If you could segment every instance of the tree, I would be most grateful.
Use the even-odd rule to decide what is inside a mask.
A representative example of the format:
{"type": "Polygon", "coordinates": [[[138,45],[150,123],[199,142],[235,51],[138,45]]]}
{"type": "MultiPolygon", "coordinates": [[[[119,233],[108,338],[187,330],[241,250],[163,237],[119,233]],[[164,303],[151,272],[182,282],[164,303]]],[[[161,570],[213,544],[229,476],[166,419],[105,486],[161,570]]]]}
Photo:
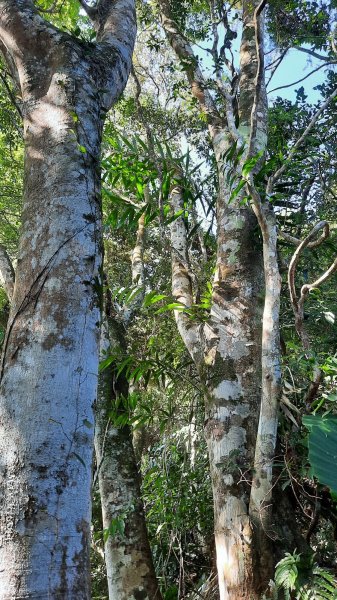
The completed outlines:
{"type": "MultiPolygon", "coordinates": [[[[248,144],[243,161],[265,149],[267,121],[264,86],[258,100],[259,119],[251,129],[251,118],[255,97],[255,77],[259,66],[255,40],[256,14],[257,8],[263,14],[263,4],[256,2],[243,2],[240,66],[239,132],[235,120],[235,80],[236,73],[232,72],[232,89],[223,83],[220,66],[226,62],[225,54],[218,55],[218,42],[215,36],[213,45],[217,92],[221,94],[220,109],[216,104],[201,71],[191,45],[174,20],[169,1],[161,0],[158,4],[162,24],[169,41],[185,69],[191,88],[207,120],[219,176],[219,193],[217,203],[217,263],[213,286],[211,318],[205,327],[193,326],[183,312],[176,312],[178,328],[196,364],[206,391],[205,398],[206,421],[205,432],[209,453],[213,488],[218,575],[221,599],[255,597],[258,590],[263,589],[271,575],[270,550],[261,547],[259,552],[253,536],[266,546],[266,530],[258,517],[254,519],[254,531],[249,517],[253,517],[246,498],[250,495],[241,475],[254,463],[260,469],[260,461],[254,462],[254,457],[260,401],[261,372],[260,349],[260,324],[261,314],[258,309],[262,292],[262,251],[254,237],[257,225],[251,210],[241,202],[240,194],[233,195],[227,183],[236,173],[229,171],[226,156],[234,144],[240,147],[241,136],[248,144]]],[[[192,298],[191,280],[186,268],[180,239],[173,242],[174,253],[173,276],[174,297],[186,306],[191,306],[192,298]]],[[[211,8],[205,5],[204,12],[210,14],[215,33],[217,20],[226,26],[226,10],[211,8]]],[[[274,417],[273,422],[271,446],[275,446],[276,422],[274,417]]]]}
{"type": "Polygon", "coordinates": [[[101,369],[99,380],[97,402],[95,408],[95,443],[97,474],[99,484],[104,532],[105,558],[110,600],[125,600],[139,596],[145,600],[162,600],[154,568],[147,532],[142,499],[140,489],[140,479],[133,445],[128,406],[132,391],[123,368],[118,366],[119,361],[123,363],[127,351],[125,336],[128,327],[144,295],[144,214],[139,220],[135,244],[131,254],[132,282],[134,299],[130,306],[121,308],[119,316],[114,307],[108,281],[105,282],[105,288],[100,347],[101,369]]]}
{"type": "Polygon", "coordinates": [[[96,397],[100,319],[101,273],[100,144],[105,114],[124,89],[130,68],[136,26],[133,0],[100,1],[94,9],[82,3],[96,30],[96,43],[85,42],[47,22],[30,0],[3,0],[0,5],[0,36],[2,53],[20,94],[21,109],[24,117],[25,177],[23,220],[11,310],[4,343],[0,378],[1,416],[1,509],[0,528],[2,540],[0,555],[1,584],[0,597],[89,598],[89,555],[93,406],[96,397]]]}

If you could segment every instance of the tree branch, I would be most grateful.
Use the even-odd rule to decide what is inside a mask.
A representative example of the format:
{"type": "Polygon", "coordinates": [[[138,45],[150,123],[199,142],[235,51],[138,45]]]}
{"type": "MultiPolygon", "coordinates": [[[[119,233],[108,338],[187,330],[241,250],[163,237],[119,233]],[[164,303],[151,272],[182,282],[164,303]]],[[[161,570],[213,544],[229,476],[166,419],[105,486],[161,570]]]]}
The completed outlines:
{"type": "Polygon", "coordinates": [[[131,260],[132,284],[134,288],[135,294],[129,305],[124,307],[123,322],[124,326],[127,327],[133,319],[137,310],[141,305],[143,301],[145,293],[145,281],[144,260],[145,238],[146,229],[145,228],[145,213],[143,213],[138,221],[138,226],[135,244],[131,252],[131,260]]]}
{"type": "Polygon", "coordinates": [[[85,0],[79,0],[79,2],[82,7],[91,20],[94,20],[97,14],[97,9],[98,8],[89,6],[85,0]]]}
{"type": "Polygon", "coordinates": [[[255,10],[254,15],[255,41],[256,45],[257,65],[256,77],[254,82],[255,86],[254,101],[251,113],[251,120],[250,135],[248,145],[247,157],[249,158],[258,152],[265,149],[267,139],[265,130],[266,124],[266,113],[267,107],[265,98],[266,94],[264,71],[264,19],[263,12],[268,0],[262,0],[255,10]],[[261,128],[264,134],[263,138],[259,139],[261,128]]]}
{"type": "Polygon", "coordinates": [[[330,61],[325,64],[320,65],[305,76],[298,80],[289,84],[279,86],[273,89],[268,91],[268,95],[269,94],[278,90],[288,88],[300,83],[308,78],[316,72],[321,69],[326,67],[328,65],[332,64],[336,64],[336,60],[332,61],[330,61]]]}
{"type": "MultiPolygon", "coordinates": [[[[190,270],[187,240],[187,229],[181,215],[170,224],[171,240],[172,287],[172,292],[175,302],[181,303],[187,308],[191,308],[194,303],[193,299],[192,278],[190,270]]],[[[201,339],[197,323],[192,321],[184,312],[180,310],[174,311],[177,326],[187,349],[197,366],[200,365],[201,339]]],[[[170,200],[171,208],[174,215],[180,212],[183,208],[182,189],[178,182],[171,188],[170,200]]]]}
{"type": "MultiPolygon", "coordinates": [[[[306,247],[311,248],[315,248],[321,245],[322,242],[329,237],[329,226],[327,222],[321,222],[316,225],[316,227],[320,226],[319,229],[323,228],[324,223],[324,229],[322,234],[318,240],[309,241],[306,245],[306,247]]],[[[279,236],[292,244],[296,246],[300,246],[303,242],[299,239],[284,232],[279,231],[279,236]]],[[[318,230],[315,230],[316,234],[318,230]]],[[[296,268],[297,264],[295,267],[296,268]]]]}
{"type": "Polygon", "coordinates": [[[298,246],[290,262],[288,273],[288,283],[290,294],[290,298],[291,302],[295,315],[298,313],[298,301],[295,284],[295,276],[297,267],[303,251],[306,247],[310,247],[309,245],[316,236],[319,231],[323,230],[322,235],[316,243],[316,245],[320,245],[323,241],[329,237],[329,225],[326,221],[322,221],[315,225],[315,226],[312,230],[306,237],[298,246]]]}
{"type": "Polygon", "coordinates": [[[38,60],[40,67],[48,64],[48,54],[52,41],[60,43],[60,36],[66,35],[43,18],[39,13],[38,9],[31,0],[0,0],[0,40],[1,50],[15,80],[19,84],[22,93],[27,89],[31,89],[31,81],[36,75],[35,68],[38,60]],[[40,45],[43,38],[43,46],[40,45]]]}
{"type": "Polygon", "coordinates": [[[288,164],[311,131],[317,122],[319,118],[324,111],[327,107],[334,99],[337,95],[337,87],[321,106],[314,115],[306,129],[291,149],[288,154],[282,165],[274,175],[270,176],[267,186],[267,193],[269,196],[272,192],[274,186],[284,172],[288,165],[288,164]]]}
{"type": "Polygon", "coordinates": [[[201,108],[208,118],[209,124],[223,127],[224,125],[212,97],[207,88],[207,84],[199,66],[198,61],[189,42],[179,29],[177,23],[173,20],[168,0],[158,0],[157,2],[160,12],[161,23],[170,44],[184,67],[191,87],[191,91],[193,95],[198,101],[201,108]]]}
{"type": "Polygon", "coordinates": [[[305,53],[316,58],[327,62],[331,60],[329,57],[322,55],[312,50],[300,47],[295,47],[292,49],[294,49],[303,53],[305,53]]]}
{"type": "Polygon", "coordinates": [[[10,258],[4,246],[0,244],[0,285],[5,291],[9,301],[11,302],[13,295],[15,279],[15,272],[10,258]]]}
{"type": "MultiPolygon", "coordinates": [[[[323,221],[316,225],[305,239],[300,243],[291,260],[288,273],[288,283],[291,302],[295,318],[295,327],[307,355],[311,355],[310,343],[309,336],[304,325],[304,304],[311,290],[317,288],[330,278],[337,270],[337,257],[329,268],[317,279],[313,283],[302,286],[299,299],[297,296],[295,282],[296,270],[303,251],[307,247],[313,247],[314,242],[310,241],[316,236],[319,231],[323,229],[321,237],[317,240],[316,245],[320,245],[329,235],[329,226],[327,222],[323,221]]],[[[317,394],[322,377],[322,372],[317,363],[313,367],[313,377],[304,400],[306,404],[312,402],[317,394]]]]}

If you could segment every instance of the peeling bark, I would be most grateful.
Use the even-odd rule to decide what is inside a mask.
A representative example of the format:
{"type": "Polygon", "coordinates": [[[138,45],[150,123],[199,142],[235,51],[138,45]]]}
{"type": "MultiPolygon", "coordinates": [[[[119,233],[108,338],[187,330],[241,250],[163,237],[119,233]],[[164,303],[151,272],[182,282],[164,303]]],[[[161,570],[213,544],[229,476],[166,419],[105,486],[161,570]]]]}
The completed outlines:
{"type": "Polygon", "coordinates": [[[103,10],[98,44],[88,47],[44,21],[29,0],[1,0],[0,5],[0,40],[6,48],[5,59],[9,55],[8,65],[21,88],[25,149],[25,181],[22,234],[19,247],[15,286],[2,357],[0,393],[0,544],[1,600],[21,598],[87,600],[90,596],[89,553],[91,508],[90,491],[91,486],[93,405],[96,399],[100,314],[101,227],[100,188],[100,142],[104,114],[126,85],[135,33],[134,2],[127,0],[100,4],[103,10]],[[119,31],[109,26],[120,11],[124,14],[125,22],[119,31]]]}

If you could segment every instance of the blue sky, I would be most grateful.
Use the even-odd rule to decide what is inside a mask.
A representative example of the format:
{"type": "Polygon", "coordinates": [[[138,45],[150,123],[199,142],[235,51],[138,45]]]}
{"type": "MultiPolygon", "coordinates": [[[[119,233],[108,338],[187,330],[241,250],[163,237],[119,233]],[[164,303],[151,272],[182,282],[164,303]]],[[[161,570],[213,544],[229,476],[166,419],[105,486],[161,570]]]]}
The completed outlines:
{"type": "MultiPolygon", "coordinates": [[[[271,90],[277,87],[291,83],[300,79],[308,74],[323,63],[322,61],[294,49],[291,49],[287,54],[272,79],[268,89],[271,90]]],[[[314,103],[320,100],[320,93],[313,88],[325,80],[325,69],[324,67],[303,81],[290,88],[286,88],[273,92],[268,95],[270,104],[278,95],[284,98],[294,101],[296,97],[295,89],[303,86],[306,94],[308,95],[308,102],[314,103]]],[[[331,69],[331,65],[328,67],[331,69]]]]}

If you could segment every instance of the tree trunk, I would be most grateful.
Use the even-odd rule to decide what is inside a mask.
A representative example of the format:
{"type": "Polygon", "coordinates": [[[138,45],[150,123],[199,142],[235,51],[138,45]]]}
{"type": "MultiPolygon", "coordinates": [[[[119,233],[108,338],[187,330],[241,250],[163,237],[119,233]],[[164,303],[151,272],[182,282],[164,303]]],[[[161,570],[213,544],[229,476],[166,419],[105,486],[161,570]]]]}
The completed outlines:
{"type": "MultiPolygon", "coordinates": [[[[221,599],[243,599],[256,597],[253,584],[252,543],[252,533],[248,512],[250,470],[253,464],[260,396],[260,321],[262,312],[259,308],[262,270],[259,247],[255,240],[256,221],[253,215],[245,209],[229,206],[224,193],[223,180],[220,169],[220,192],[218,204],[218,259],[213,285],[213,299],[210,320],[205,324],[197,324],[181,311],[176,311],[175,315],[180,333],[198,369],[205,391],[205,435],[208,447],[214,503],[215,538],[220,595],[221,599]]],[[[171,224],[172,260],[172,286],[174,299],[190,307],[193,303],[192,285],[189,269],[186,229],[183,221],[180,217],[171,224]]],[[[171,191],[172,212],[177,213],[183,206],[182,191],[177,184],[171,191]]],[[[224,152],[222,137],[221,146],[217,148],[219,156],[224,152]]]]}
{"type": "Polygon", "coordinates": [[[111,102],[116,99],[126,83],[135,32],[133,2],[126,0],[117,1],[112,8],[102,1],[95,22],[101,42],[89,48],[44,21],[30,2],[2,0],[0,4],[0,41],[11,72],[20,86],[23,103],[25,154],[25,184],[22,228],[12,306],[4,344],[0,376],[0,480],[0,600],[24,598],[86,599],[90,597],[89,549],[90,538],[93,407],[96,398],[100,320],[101,219],[99,166],[102,117],[111,102]],[[123,19],[131,25],[128,33],[116,40],[118,12],[124,10],[123,19]],[[117,16],[112,28],[113,10],[117,16]]]}
{"type": "MultiPolygon", "coordinates": [[[[100,374],[99,381],[98,399],[96,408],[95,447],[104,527],[108,535],[105,542],[105,556],[110,600],[162,600],[153,564],[151,552],[148,540],[143,505],[141,497],[139,476],[132,441],[131,429],[128,425],[116,426],[111,412],[123,415],[123,407],[117,408],[120,401],[128,396],[128,385],[122,375],[116,379],[115,367],[111,365],[100,374]]],[[[109,318],[109,332],[107,322],[102,326],[101,345],[103,356],[118,351],[121,335],[116,322],[109,318]]]]}
{"type": "Polygon", "coordinates": [[[213,301],[210,321],[205,327],[205,364],[201,370],[207,387],[205,433],[209,452],[214,502],[215,536],[220,594],[221,600],[255,598],[253,583],[252,552],[253,548],[252,533],[248,512],[249,484],[253,462],[260,398],[260,338],[262,269],[259,243],[256,239],[256,221],[247,210],[228,205],[222,187],[218,204],[218,254],[217,265],[213,286],[213,301]]]}

